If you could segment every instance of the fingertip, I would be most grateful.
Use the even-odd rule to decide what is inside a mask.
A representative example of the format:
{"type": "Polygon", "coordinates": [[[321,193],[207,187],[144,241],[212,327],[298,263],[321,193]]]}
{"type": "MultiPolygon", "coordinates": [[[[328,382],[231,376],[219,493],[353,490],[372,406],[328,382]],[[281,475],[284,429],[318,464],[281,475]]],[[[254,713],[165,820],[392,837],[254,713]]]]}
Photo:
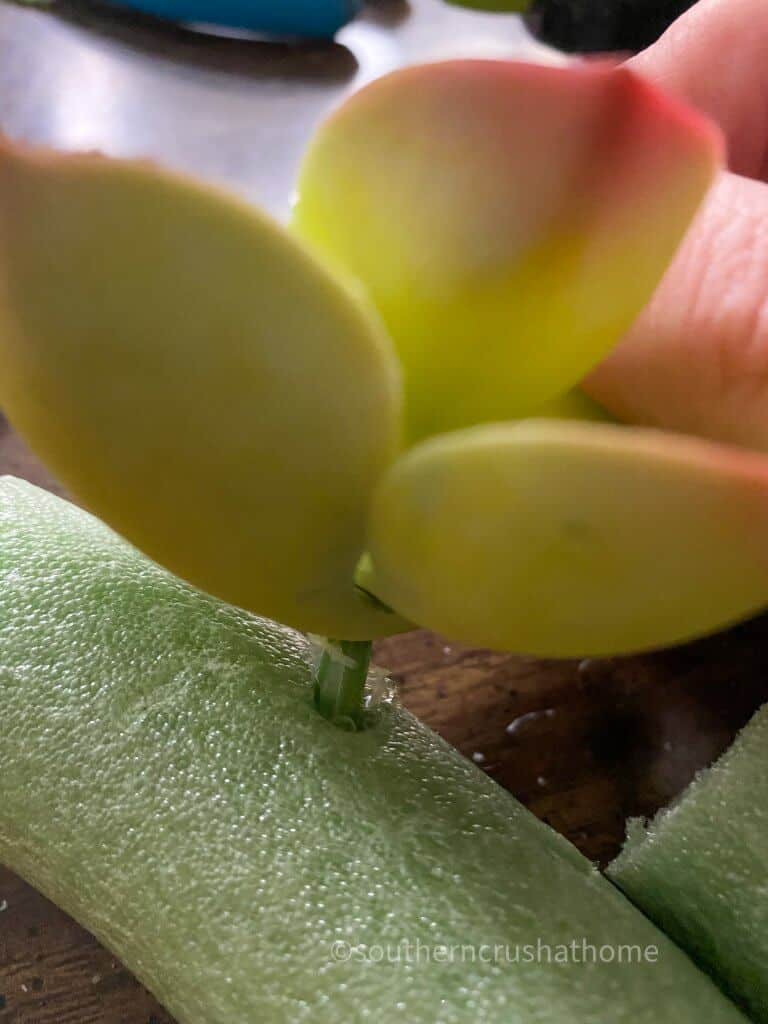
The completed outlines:
{"type": "Polygon", "coordinates": [[[677,20],[659,41],[630,61],[629,66],[715,120],[725,134],[730,168],[737,173],[750,177],[764,177],[768,171],[768,9],[763,0],[702,0],[677,20]]]}

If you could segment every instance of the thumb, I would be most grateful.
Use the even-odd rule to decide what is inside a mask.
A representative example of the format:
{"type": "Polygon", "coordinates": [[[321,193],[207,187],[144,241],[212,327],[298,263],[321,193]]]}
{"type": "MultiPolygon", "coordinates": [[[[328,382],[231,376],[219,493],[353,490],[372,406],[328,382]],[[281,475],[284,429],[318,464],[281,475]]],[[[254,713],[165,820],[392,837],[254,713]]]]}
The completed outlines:
{"type": "Polygon", "coordinates": [[[634,68],[697,106],[718,120],[727,138],[732,167],[741,173],[725,173],[717,183],[650,304],[615,352],[594,372],[585,384],[587,392],[620,419],[768,450],[768,184],[741,175],[763,176],[768,170],[768,9],[763,0],[702,0],[655,45],[633,60],[634,68]]]}

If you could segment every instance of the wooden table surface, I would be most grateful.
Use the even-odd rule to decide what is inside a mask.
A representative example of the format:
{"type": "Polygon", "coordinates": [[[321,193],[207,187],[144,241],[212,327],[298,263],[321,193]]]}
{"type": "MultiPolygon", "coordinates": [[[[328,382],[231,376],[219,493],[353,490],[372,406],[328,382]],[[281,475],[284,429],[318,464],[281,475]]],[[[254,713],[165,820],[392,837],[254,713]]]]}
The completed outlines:
{"type": "MultiPolygon", "coordinates": [[[[517,51],[530,45],[518,19],[478,15],[441,5],[440,0],[375,0],[364,19],[344,31],[335,46],[295,48],[234,40],[210,40],[105,13],[94,4],[80,1],[58,5],[56,15],[0,4],[0,126],[9,134],[66,148],[100,148],[119,155],[149,155],[225,183],[282,216],[287,209],[296,161],[315,121],[348,90],[404,61],[436,53],[517,51]]],[[[618,850],[627,816],[652,814],[727,746],[738,728],[768,696],[768,618],[685,648],[645,657],[581,663],[545,662],[462,648],[432,634],[418,633],[380,643],[376,659],[392,671],[407,706],[591,857],[604,862],[618,850]]],[[[0,867],[0,1021],[12,1024],[167,1024],[169,1018],[115,959],[79,927],[11,873],[0,867]]],[[[56,490],[55,484],[0,418],[0,473],[13,473],[56,490]]]]}

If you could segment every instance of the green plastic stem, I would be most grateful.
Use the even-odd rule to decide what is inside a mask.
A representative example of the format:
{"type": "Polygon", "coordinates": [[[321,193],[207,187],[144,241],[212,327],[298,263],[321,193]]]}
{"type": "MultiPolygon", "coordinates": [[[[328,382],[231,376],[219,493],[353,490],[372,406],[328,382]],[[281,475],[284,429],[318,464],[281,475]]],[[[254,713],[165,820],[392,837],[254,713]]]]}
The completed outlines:
{"type": "Polygon", "coordinates": [[[364,728],[364,706],[365,688],[372,651],[372,644],[368,641],[341,641],[329,640],[324,648],[316,671],[315,686],[315,703],[320,714],[341,727],[359,729],[364,728]]]}

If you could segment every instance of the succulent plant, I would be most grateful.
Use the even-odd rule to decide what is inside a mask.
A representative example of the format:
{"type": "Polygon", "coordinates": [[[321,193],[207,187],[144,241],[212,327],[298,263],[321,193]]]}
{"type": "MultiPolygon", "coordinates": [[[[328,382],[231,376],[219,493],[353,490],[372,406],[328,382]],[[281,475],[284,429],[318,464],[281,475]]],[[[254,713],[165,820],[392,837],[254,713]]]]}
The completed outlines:
{"type": "Polygon", "coordinates": [[[709,122],[622,67],[597,63],[550,67],[501,61],[451,61],[396,71],[353,96],[319,129],[301,170],[292,234],[236,199],[149,165],[41,152],[4,142],[0,161],[4,307],[0,313],[0,396],[12,420],[68,487],[111,526],[172,572],[230,603],[301,629],[346,641],[365,641],[418,623],[471,643],[551,656],[605,654],[664,645],[715,629],[762,606],[768,597],[768,572],[757,552],[768,493],[768,465],[759,457],[697,440],[600,422],[569,420],[579,380],[610,350],[651,296],[720,164],[721,139],[709,122]]]}

